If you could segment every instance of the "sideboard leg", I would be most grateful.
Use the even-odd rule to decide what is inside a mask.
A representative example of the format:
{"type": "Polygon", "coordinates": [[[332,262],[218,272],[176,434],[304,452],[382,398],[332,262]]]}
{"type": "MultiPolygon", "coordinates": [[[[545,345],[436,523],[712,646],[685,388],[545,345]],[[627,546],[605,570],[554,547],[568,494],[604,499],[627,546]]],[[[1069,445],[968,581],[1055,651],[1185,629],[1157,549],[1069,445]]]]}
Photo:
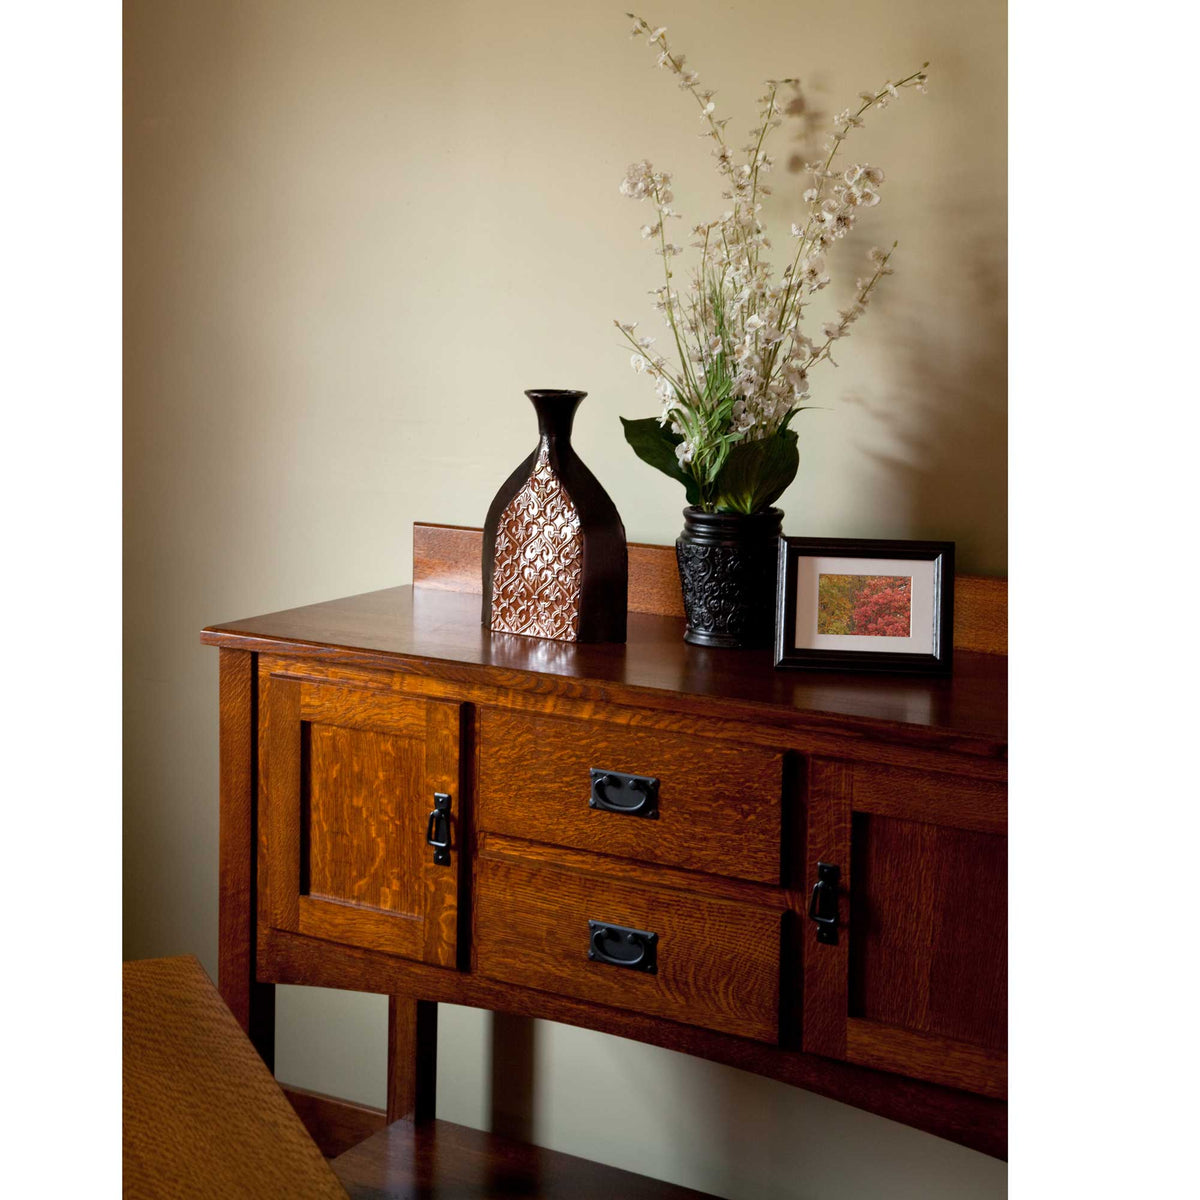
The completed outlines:
{"type": "Polygon", "coordinates": [[[532,1018],[493,1011],[491,1037],[492,1054],[491,1077],[491,1132],[519,1141],[532,1142],[534,1135],[533,1125],[535,1094],[535,1024],[532,1018]]]}
{"type": "Polygon", "coordinates": [[[389,997],[387,1122],[405,1119],[419,1122],[434,1119],[436,1106],[437,1003],[393,995],[389,997]]]}
{"type": "Polygon", "coordinates": [[[256,713],[255,696],[256,654],[224,647],[220,650],[219,681],[219,924],[218,987],[223,999],[269,1068],[273,1070],[275,1010],[274,985],[259,983],[255,977],[256,947],[256,713]]]}

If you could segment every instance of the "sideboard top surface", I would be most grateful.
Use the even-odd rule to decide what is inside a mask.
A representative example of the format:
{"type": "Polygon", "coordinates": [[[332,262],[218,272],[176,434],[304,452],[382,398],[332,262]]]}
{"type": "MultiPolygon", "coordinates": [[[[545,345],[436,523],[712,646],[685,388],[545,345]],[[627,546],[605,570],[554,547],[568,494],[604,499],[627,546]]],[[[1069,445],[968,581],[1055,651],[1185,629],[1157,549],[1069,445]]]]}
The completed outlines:
{"type": "Polygon", "coordinates": [[[538,676],[538,686],[598,700],[670,704],[671,696],[706,702],[713,715],[752,720],[755,710],[772,723],[864,725],[941,742],[961,742],[959,750],[1002,756],[1007,739],[1007,656],[956,651],[951,678],[775,670],[770,650],[727,650],[685,644],[682,618],[630,612],[627,644],[573,644],[491,632],[481,624],[479,596],[405,585],[208,627],[201,633],[204,643],[267,652],[290,652],[398,668],[415,660],[484,669],[494,681],[530,687],[529,675],[538,676]]]}

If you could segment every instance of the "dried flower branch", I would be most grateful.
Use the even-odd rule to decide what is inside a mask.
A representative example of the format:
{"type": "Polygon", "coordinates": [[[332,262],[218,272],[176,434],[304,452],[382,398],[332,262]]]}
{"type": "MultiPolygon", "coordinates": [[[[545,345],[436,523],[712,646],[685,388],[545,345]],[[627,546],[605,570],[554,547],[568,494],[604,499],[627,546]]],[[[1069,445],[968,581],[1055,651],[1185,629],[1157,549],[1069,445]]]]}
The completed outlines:
{"type": "Polygon", "coordinates": [[[872,275],[859,280],[853,304],[823,328],[819,346],[804,331],[805,307],[830,281],[824,255],[855,226],[862,210],[878,206],[884,175],[880,168],[859,162],[839,172],[832,166],[844,142],[870,110],[886,108],[906,87],[925,92],[928,65],[876,91],[860,93],[860,105],[835,116],[824,161],[805,166],[813,182],[804,192],[805,220],[790,227],[796,246],[778,281],[764,252],[772,247],[760,219],[761,197],[771,192],[763,180],[775,163],[765,149],[770,132],[782,124],[778,94],[784,84],[799,88],[796,79],[768,80],[748,142],[737,159],[725,140],[726,118],[716,116],[715,91],[700,87],[700,76],[667,42],[666,31],[631,13],[633,38],[643,37],[655,49],[657,66],[671,72],[695,100],[731,207],[715,220],[693,226],[691,246],[701,253],[684,295],[673,286],[672,260],[683,250],[668,239],[667,222],[678,219],[669,173],[656,171],[647,160],[632,164],[619,188],[624,196],[654,204],[655,219],[641,228],[643,238],[654,239],[663,262],[663,284],[651,293],[672,334],[677,364],[653,350],[654,338],[633,336],[636,325],[614,322],[635,351],[630,364],[653,380],[662,406],[658,420],[624,421],[627,439],[641,457],[684,483],[690,502],[711,511],[757,511],[772,504],[794,477],[798,462],[795,433],[788,426],[810,395],[809,369],[831,358],[831,347],[866,310],[878,281],[891,271],[891,251],[871,250],[872,275]],[[758,486],[745,487],[747,474],[758,477],[758,486]],[[735,475],[739,486],[726,486],[735,475]]]}

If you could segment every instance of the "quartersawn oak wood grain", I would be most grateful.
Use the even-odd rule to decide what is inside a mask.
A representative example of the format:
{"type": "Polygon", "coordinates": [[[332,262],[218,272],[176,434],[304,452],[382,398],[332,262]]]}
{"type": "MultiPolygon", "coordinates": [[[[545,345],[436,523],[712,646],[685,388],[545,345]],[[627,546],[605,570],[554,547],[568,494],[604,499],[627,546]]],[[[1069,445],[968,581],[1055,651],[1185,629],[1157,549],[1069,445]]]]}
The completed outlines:
{"type": "Polygon", "coordinates": [[[327,943],[264,927],[260,932],[259,976],[270,982],[353,989],[389,994],[399,991],[439,1001],[552,1020],[646,1042],[680,1052],[700,1056],[822,1094],[1003,1159],[1006,1153],[1007,1106],[1001,1101],[885,1071],[873,1069],[655,1017],[634,1010],[608,1006],[486,978],[477,973],[454,972],[353,947],[327,943]]]}
{"type": "Polygon", "coordinates": [[[274,1061],[274,987],[257,981],[255,935],[260,880],[256,878],[255,868],[258,825],[255,803],[256,729],[256,655],[224,647],[219,654],[219,845],[218,982],[223,999],[270,1069],[274,1061]]]}
{"type": "Polygon", "coordinates": [[[472,690],[501,689],[507,693],[629,705],[653,711],[696,715],[706,721],[726,719],[787,732],[835,732],[840,736],[1003,759],[1007,734],[1007,660],[1000,656],[958,653],[952,678],[934,679],[773,670],[770,650],[721,650],[684,644],[682,619],[630,614],[626,644],[570,644],[489,632],[479,623],[477,598],[454,593],[401,587],[206,628],[201,637],[205,643],[394,670],[435,679],[451,686],[456,699],[473,700],[472,690]]]}
{"type": "Polygon", "coordinates": [[[123,964],[123,1071],[122,1108],[123,1194],[133,1200],[158,1200],[163,1197],[196,1196],[251,1200],[269,1196],[337,1199],[345,1193],[246,1036],[195,958],[189,956],[123,964]]]}
{"type": "Polygon", "coordinates": [[[694,739],[651,731],[632,730],[598,721],[584,722],[543,717],[487,707],[480,711],[478,828],[543,842],[769,883],[780,882],[783,754],[708,738],[699,754],[694,739]],[[658,819],[651,820],[589,807],[592,768],[658,778],[658,819]]]}
{"type": "Polygon", "coordinates": [[[501,687],[496,672],[480,669],[487,682],[465,676],[460,665],[419,659],[388,659],[386,668],[362,665],[360,653],[308,649],[296,656],[259,652],[259,672],[304,683],[334,683],[394,696],[432,698],[585,721],[603,719],[608,725],[659,730],[696,739],[718,738],[740,744],[879,765],[893,765],[944,772],[968,772],[974,777],[1004,782],[1007,774],[1004,743],[945,737],[909,727],[849,720],[835,721],[821,713],[792,714],[759,705],[747,706],[737,720],[705,703],[686,706],[683,700],[653,692],[625,694],[624,703],[547,688],[537,675],[507,675],[501,687]]]}
{"type": "Polygon", "coordinates": [[[819,944],[812,929],[805,932],[803,1045],[806,1050],[998,1097],[1004,1096],[1007,1029],[1007,859],[1003,788],[989,781],[815,760],[810,766],[808,870],[823,861],[841,868],[838,944],[819,944]]]}
{"type": "Polygon", "coordinates": [[[949,1039],[859,1019],[851,1019],[847,1024],[848,1057],[859,1064],[893,1071],[903,1070],[906,1074],[1000,1099],[1007,1097],[1007,1056],[1005,1052],[978,1046],[956,1039],[949,1039]]]}
{"type": "MultiPolygon", "coordinates": [[[[706,650],[681,643],[682,621],[633,613],[628,646],[567,646],[487,634],[475,599],[452,591],[395,589],[206,630],[205,640],[220,645],[234,669],[222,691],[222,812],[239,813],[240,844],[257,834],[261,857],[222,893],[230,959],[247,965],[241,977],[268,995],[276,982],[375,990],[394,998],[389,1106],[417,1110],[423,1044],[417,1022],[397,1019],[415,1005],[453,1002],[584,1025],[729,1063],[858,1105],[993,1154],[1004,1154],[1002,903],[997,878],[1005,829],[1006,663],[1002,657],[961,653],[952,680],[807,675],[772,671],[768,654],[706,650]],[[351,901],[310,894],[314,826],[310,811],[315,768],[318,817],[350,829],[356,800],[383,813],[375,763],[388,737],[421,746],[426,786],[455,795],[455,896],[437,922],[355,901],[358,883],[375,887],[369,863],[329,859],[327,889],[351,901]],[[735,755],[712,778],[768,763],[777,804],[763,803],[771,870],[745,868],[764,841],[729,831],[697,851],[679,836],[673,846],[642,841],[660,823],[607,814],[642,833],[594,839],[577,825],[568,768],[578,747],[654,752],[687,787],[675,797],[704,844],[708,827],[723,816],[701,770],[710,743],[735,755]],[[657,977],[595,963],[621,987],[603,993],[585,971],[588,917],[662,932],[663,914],[700,914],[671,945],[684,966],[667,990],[657,977]],[[841,935],[835,958],[809,960],[813,926],[804,917],[817,857],[842,864],[841,935]],[[728,1000],[707,964],[746,947],[761,965],[726,975],[746,976],[749,992],[728,1000]],[[512,743],[507,770],[490,778],[509,785],[502,818],[489,828],[488,762],[512,743]],[[296,924],[281,927],[273,915],[275,879],[295,885],[283,908],[296,924]],[[582,914],[576,928],[562,898],[606,901],[606,911],[582,914]],[[276,829],[272,799],[289,795],[287,818],[276,829]],[[421,927],[410,948],[397,926],[421,927]],[[555,767],[538,774],[537,752],[555,767]]],[[[398,839],[420,849],[425,831],[395,823],[398,839]]],[[[587,766],[655,774],[618,761],[587,766]]]]}
{"type": "Polygon", "coordinates": [[[778,1040],[780,927],[783,908],[761,908],[713,900],[702,895],[605,881],[545,865],[493,859],[484,854],[479,857],[475,882],[475,942],[477,971],[485,976],[771,1042],[778,1040]],[[658,973],[650,974],[588,960],[590,919],[657,934],[658,973]]]}
{"type": "Polygon", "coordinates": [[[322,724],[310,724],[307,838],[307,886],[302,878],[300,888],[313,897],[415,916],[422,911],[420,864],[417,860],[419,838],[396,836],[396,832],[423,822],[424,747],[416,740],[322,724]]]}
{"type": "Polygon", "coordinates": [[[843,763],[815,760],[809,763],[807,817],[807,871],[806,894],[811,895],[818,878],[818,864],[824,862],[838,867],[840,873],[837,890],[838,936],[835,944],[817,942],[815,926],[806,921],[803,933],[803,995],[802,1044],[805,1051],[839,1059],[846,1057],[845,1025],[848,1011],[849,915],[849,896],[854,893],[850,850],[852,777],[851,767],[843,763]]]}
{"type": "Polygon", "coordinates": [[[264,733],[260,761],[260,794],[269,835],[259,854],[267,885],[266,913],[273,926],[334,941],[343,941],[452,967],[457,959],[457,895],[464,848],[453,832],[461,812],[461,706],[437,700],[397,697],[275,674],[276,660],[263,656],[258,667],[264,733]],[[452,796],[450,864],[437,864],[426,842],[427,819],[437,791],[452,796]]]}

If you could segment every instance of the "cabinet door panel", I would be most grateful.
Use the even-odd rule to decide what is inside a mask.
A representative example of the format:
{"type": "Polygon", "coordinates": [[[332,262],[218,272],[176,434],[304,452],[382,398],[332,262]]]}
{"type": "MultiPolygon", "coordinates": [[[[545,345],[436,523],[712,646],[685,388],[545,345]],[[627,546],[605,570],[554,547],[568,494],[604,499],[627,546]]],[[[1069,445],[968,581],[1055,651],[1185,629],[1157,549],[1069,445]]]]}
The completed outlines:
{"type": "Polygon", "coordinates": [[[261,850],[261,876],[268,894],[265,909],[271,923],[278,928],[448,966],[456,962],[459,849],[452,831],[458,827],[461,713],[458,704],[386,695],[291,678],[265,671],[260,677],[261,742],[260,781],[266,835],[261,850]],[[449,794],[452,806],[450,863],[438,864],[425,836],[435,791],[449,794]]]}
{"type": "Polygon", "coordinates": [[[849,1013],[867,1020],[958,1040],[999,1051],[1006,1045],[1006,840],[1001,836],[856,813],[852,823],[853,890],[850,897],[849,1013]]]}
{"type": "Polygon", "coordinates": [[[813,925],[805,932],[803,1046],[809,1051],[994,1096],[1005,1095],[1007,1002],[1007,852],[1004,786],[960,777],[816,760],[810,770],[808,860],[809,888],[816,882],[817,862],[838,866],[837,942],[819,941],[813,925]]]}
{"type": "Polygon", "coordinates": [[[423,755],[420,743],[414,739],[306,721],[307,745],[307,845],[302,845],[301,889],[310,896],[415,916],[421,908],[420,842],[413,836],[396,836],[423,824],[423,755]]]}

